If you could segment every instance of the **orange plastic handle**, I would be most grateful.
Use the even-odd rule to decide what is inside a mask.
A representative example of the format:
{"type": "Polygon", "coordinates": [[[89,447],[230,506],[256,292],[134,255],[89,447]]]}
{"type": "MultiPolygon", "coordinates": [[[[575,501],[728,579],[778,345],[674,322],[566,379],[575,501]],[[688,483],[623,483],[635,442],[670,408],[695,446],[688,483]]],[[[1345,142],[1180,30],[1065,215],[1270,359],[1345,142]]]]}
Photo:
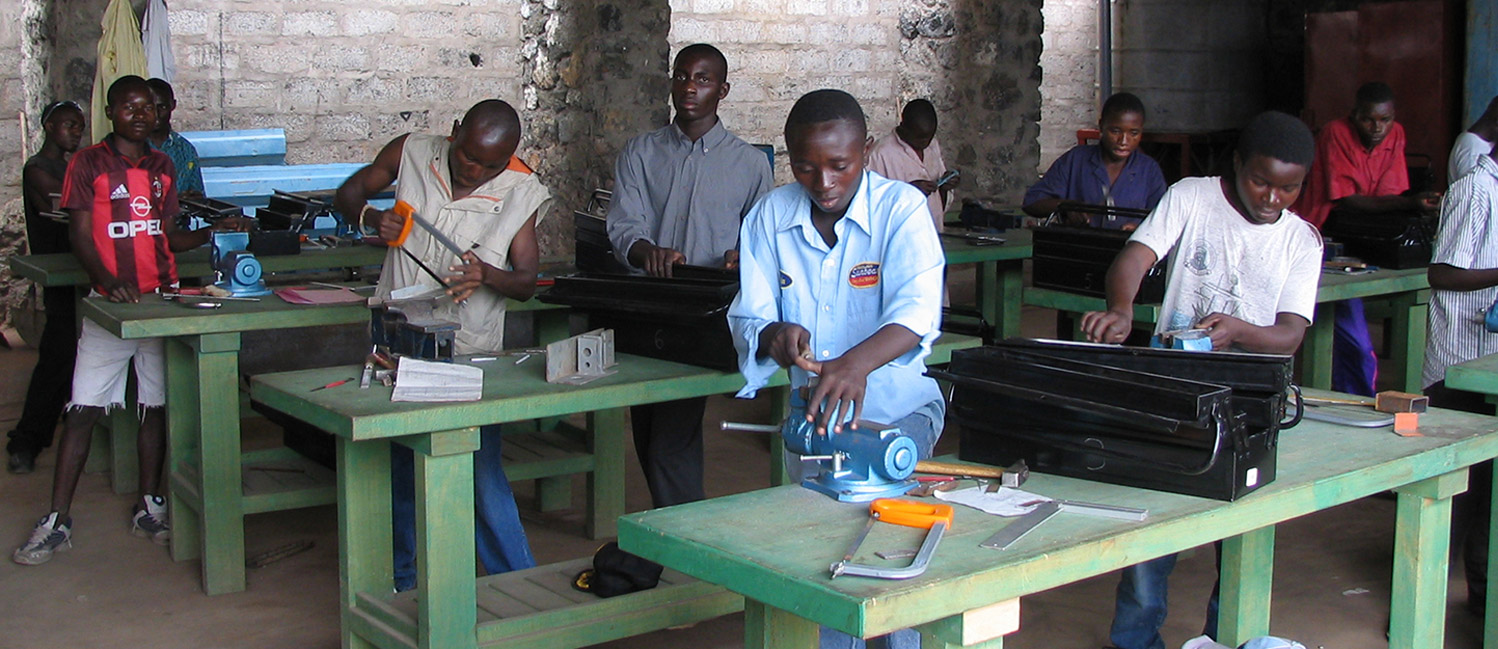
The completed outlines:
{"type": "Polygon", "coordinates": [[[881,522],[925,529],[930,529],[936,522],[944,522],[949,530],[953,527],[954,509],[951,505],[935,504],[889,498],[873,500],[870,504],[870,515],[878,518],[881,522]]]}
{"type": "Polygon", "coordinates": [[[407,239],[412,230],[414,223],[414,208],[409,204],[399,199],[393,206],[392,211],[399,216],[404,217],[404,224],[400,233],[396,240],[388,243],[389,245],[402,246],[407,239]]]}

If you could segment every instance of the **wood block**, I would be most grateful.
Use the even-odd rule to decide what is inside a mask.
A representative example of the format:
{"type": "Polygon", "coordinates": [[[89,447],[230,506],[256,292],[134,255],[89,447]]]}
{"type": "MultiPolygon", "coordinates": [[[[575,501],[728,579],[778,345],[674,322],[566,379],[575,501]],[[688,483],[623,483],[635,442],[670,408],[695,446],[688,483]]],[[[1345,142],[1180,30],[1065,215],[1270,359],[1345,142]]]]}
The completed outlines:
{"type": "Polygon", "coordinates": [[[1404,436],[1422,436],[1418,431],[1418,422],[1419,414],[1414,412],[1398,412],[1393,414],[1395,418],[1394,425],[1394,432],[1399,435],[1404,436]]]}
{"type": "Polygon", "coordinates": [[[1393,413],[1421,413],[1426,412],[1429,401],[1428,397],[1409,393],[1393,391],[1384,391],[1376,395],[1375,409],[1380,412],[1393,413]]]}

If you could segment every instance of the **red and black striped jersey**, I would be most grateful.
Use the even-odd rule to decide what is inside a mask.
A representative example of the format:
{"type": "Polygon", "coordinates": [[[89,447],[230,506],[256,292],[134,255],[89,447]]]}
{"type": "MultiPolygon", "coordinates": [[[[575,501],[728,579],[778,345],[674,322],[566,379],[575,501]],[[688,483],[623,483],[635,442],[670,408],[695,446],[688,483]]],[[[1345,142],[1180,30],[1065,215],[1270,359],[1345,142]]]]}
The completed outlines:
{"type": "Polygon", "coordinates": [[[175,261],[166,237],[166,219],[175,218],[179,210],[177,191],[174,185],[175,169],[169,157],[153,148],[137,161],[121,155],[114,147],[112,133],[97,144],[78,151],[69,162],[62,187],[61,204],[66,211],[87,210],[91,212],[91,231],[93,242],[105,269],[125,281],[134,280],[140,293],[152,292],[163,286],[174,288],[177,284],[175,261]]]}

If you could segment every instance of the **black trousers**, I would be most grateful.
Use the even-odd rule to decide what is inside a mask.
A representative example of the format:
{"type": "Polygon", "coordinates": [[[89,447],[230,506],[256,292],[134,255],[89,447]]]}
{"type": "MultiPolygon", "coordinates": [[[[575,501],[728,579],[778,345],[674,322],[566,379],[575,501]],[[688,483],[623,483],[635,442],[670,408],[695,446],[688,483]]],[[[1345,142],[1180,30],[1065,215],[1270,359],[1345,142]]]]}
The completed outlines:
{"type": "Polygon", "coordinates": [[[43,303],[47,314],[38,349],[38,359],[31,376],[21,417],[16,426],[10,433],[6,448],[7,453],[25,452],[34,456],[52,444],[55,428],[71,395],[71,384],[76,356],[78,336],[75,289],[71,287],[43,288],[43,303]]]}
{"type": "Polygon", "coordinates": [[[631,407],[632,430],[635,445],[655,509],[704,499],[704,460],[702,426],[707,397],[689,399],[631,407]]]}
{"type": "MultiPolygon", "coordinates": [[[[1453,497],[1453,543],[1459,540],[1463,543],[1463,556],[1469,596],[1481,602],[1486,595],[1490,516],[1492,492],[1493,462],[1489,461],[1472,466],[1469,475],[1468,491],[1453,497]]],[[[1486,401],[1484,395],[1447,388],[1442,381],[1428,387],[1423,393],[1430,397],[1430,406],[1488,415],[1494,415],[1494,406],[1486,401]]]]}

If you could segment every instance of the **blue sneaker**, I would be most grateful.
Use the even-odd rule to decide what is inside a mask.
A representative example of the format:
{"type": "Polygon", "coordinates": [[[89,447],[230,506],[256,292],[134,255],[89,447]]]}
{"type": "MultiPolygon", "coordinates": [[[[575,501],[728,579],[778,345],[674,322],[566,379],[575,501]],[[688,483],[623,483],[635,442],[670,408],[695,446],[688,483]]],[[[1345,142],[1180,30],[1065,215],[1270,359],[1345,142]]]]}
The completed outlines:
{"type": "Polygon", "coordinates": [[[170,540],[170,526],[167,514],[167,508],[163,497],[148,495],[144,495],[141,503],[137,505],[133,516],[131,533],[137,537],[149,538],[158,545],[167,545],[170,540]]]}
{"type": "Polygon", "coordinates": [[[39,520],[28,541],[14,551],[12,558],[15,563],[23,565],[39,565],[50,560],[54,552],[59,552],[71,549],[71,540],[70,521],[60,521],[58,512],[53,512],[39,520]]]}

